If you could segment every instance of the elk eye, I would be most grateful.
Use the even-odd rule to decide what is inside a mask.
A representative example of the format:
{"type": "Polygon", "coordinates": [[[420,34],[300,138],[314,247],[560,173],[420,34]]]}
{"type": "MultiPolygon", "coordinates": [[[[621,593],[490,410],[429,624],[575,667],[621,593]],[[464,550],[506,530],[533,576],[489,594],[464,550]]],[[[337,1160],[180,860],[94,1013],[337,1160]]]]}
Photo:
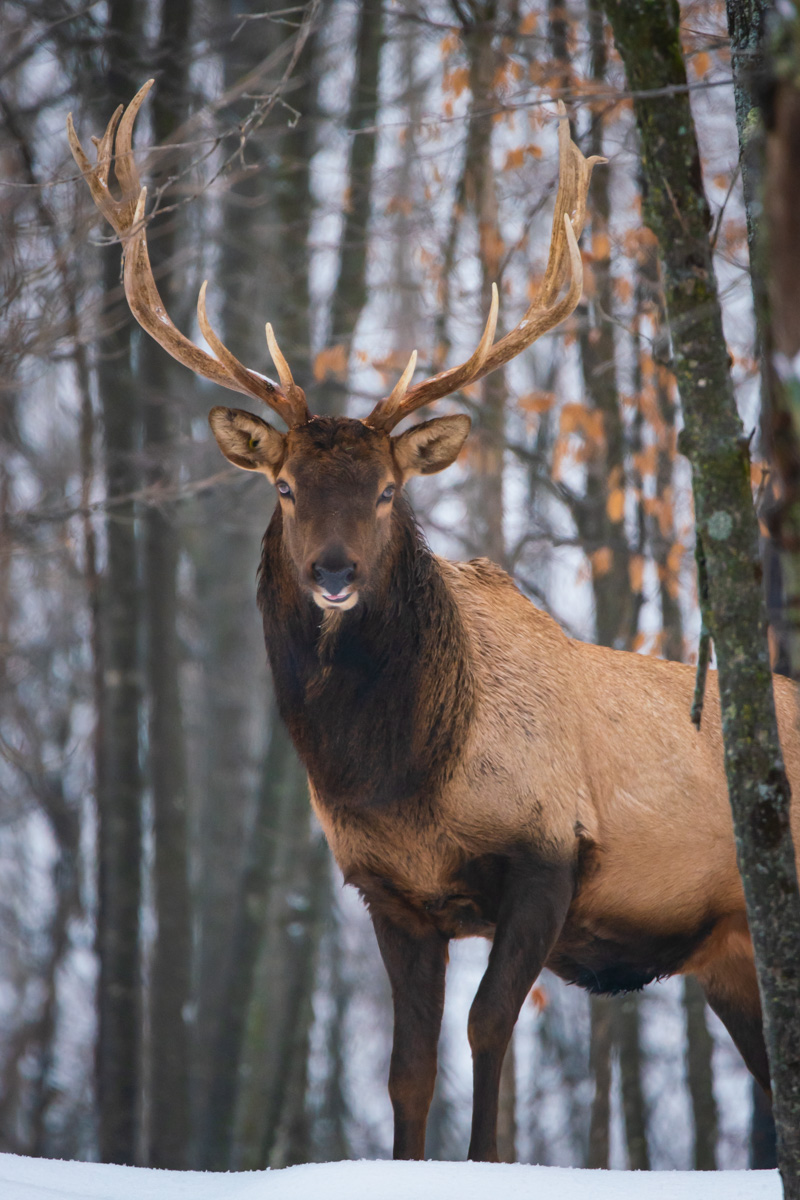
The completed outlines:
{"type": "Polygon", "coordinates": [[[394,484],[389,484],[379,496],[379,503],[383,502],[387,502],[391,500],[394,494],[396,489],[394,484]]]}
{"type": "Polygon", "coordinates": [[[293,494],[291,488],[285,480],[277,480],[276,487],[281,495],[287,498],[293,498],[293,494]]]}

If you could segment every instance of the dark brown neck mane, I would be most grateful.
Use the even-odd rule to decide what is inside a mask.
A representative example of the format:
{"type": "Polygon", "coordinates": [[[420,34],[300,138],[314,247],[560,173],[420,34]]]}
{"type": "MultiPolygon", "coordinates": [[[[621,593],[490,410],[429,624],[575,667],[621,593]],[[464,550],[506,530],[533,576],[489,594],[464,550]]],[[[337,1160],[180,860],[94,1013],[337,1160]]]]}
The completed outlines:
{"type": "Polygon", "coordinates": [[[258,598],[280,712],[321,801],[329,808],[362,809],[401,802],[430,812],[438,789],[453,768],[471,720],[474,700],[467,639],[459,611],[403,497],[395,500],[392,537],[377,572],[378,582],[351,612],[324,614],[300,587],[282,541],[282,515],[277,507],[264,538],[259,578],[258,598]]]}

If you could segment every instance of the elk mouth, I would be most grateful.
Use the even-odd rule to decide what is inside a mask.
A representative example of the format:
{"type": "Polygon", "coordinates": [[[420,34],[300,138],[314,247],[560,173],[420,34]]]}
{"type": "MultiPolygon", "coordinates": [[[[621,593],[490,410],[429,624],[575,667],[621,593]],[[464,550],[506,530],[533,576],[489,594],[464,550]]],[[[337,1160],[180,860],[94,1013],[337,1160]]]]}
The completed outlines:
{"type": "Polygon", "coordinates": [[[354,589],[348,589],[336,594],[332,594],[314,589],[312,594],[315,601],[320,608],[327,609],[350,610],[357,604],[359,597],[358,591],[354,589]]]}

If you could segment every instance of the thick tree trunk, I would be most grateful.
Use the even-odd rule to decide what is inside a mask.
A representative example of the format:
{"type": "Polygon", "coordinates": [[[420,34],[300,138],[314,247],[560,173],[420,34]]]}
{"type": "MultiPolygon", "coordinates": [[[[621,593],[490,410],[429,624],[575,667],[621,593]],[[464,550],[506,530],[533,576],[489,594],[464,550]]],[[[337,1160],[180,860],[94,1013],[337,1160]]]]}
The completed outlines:
{"type": "Polygon", "coordinates": [[[204,1170],[229,1170],[232,1164],[234,1120],[240,1085],[245,1068],[242,1059],[248,1011],[252,1000],[257,962],[262,941],[279,842],[288,835],[276,818],[293,751],[285,730],[278,724],[279,718],[273,713],[274,728],[269,751],[265,758],[263,780],[233,925],[230,952],[226,957],[225,988],[222,1004],[225,1019],[220,1021],[212,1050],[210,1088],[200,1146],[200,1165],[204,1170]]]}
{"type": "Polygon", "coordinates": [[[331,305],[330,343],[343,345],[349,350],[358,318],[367,301],[367,265],[368,229],[371,210],[374,168],[377,142],[376,126],[379,102],[378,92],[383,31],[383,5],[362,0],[359,11],[355,70],[346,125],[351,137],[347,177],[348,181],[345,218],[340,247],[338,274],[331,305]]]}
{"type": "MultiPolygon", "coordinates": [[[[216,489],[199,500],[196,522],[215,528],[216,538],[199,542],[196,560],[199,623],[205,631],[204,691],[207,705],[204,742],[197,748],[202,764],[197,773],[197,919],[196,1014],[192,1052],[192,1074],[197,1136],[194,1160],[205,1166],[215,1145],[207,1139],[207,1109],[218,1086],[217,1070],[232,1074],[234,1091],[238,1061],[215,1061],[215,1051],[230,1016],[226,1008],[229,991],[242,880],[272,709],[263,639],[255,597],[255,576],[263,532],[269,518],[271,498],[264,480],[239,477],[233,486],[216,489]]],[[[266,220],[273,194],[271,161],[276,142],[271,122],[250,134],[245,152],[246,172],[237,172],[223,198],[217,237],[221,242],[213,295],[220,298],[222,338],[245,362],[269,371],[263,321],[270,319],[291,363],[293,347],[284,340],[274,305],[274,274],[283,259],[275,220],[266,220]]],[[[291,53],[285,25],[254,19],[236,39],[229,0],[215,0],[214,9],[229,47],[224,57],[225,89],[233,89],[242,78],[258,79],[258,91],[269,89],[273,79],[258,76],[260,65],[277,63],[279,72],[291,53]]],[[[229,109],[225,119],[245,123],[252,101],[241,100],[229,109]]],[[[260,5],[250,0],[237,11],[249,14],[262,11],[260,5]]],[[[213,403],[239,404],[235,395],[222,393],[213,403]]],[[[209,470],[219,470],[219,456],[212,446],[209,470]]]]}
{"type": "MultiPolygon", "coordinates": [[[[592,173],[589,197],[592,244],[593,303],[580,331],[581,364],[585,390],[594,409],[602,415],[602,434],[587,446],[587,474],[585,494],[572,510],[583,548],[591,563],[596,620],[596,642],[620,649],[629,649],[637,628],[641,596],[631,587],[630,551],[625,524],[625,439],[617,377],[613,315],[615,308],[610,252],[609,223],[610,216],[609,169],[601,168],[592,173]]],[[[590,0],[589,23],[592,77],[601,87],[606,77],[607,57],[603,16],[599,0],[590,0]]],[[[593,115],[586,155],[603,155],[602,111],[593,115]]]]}
{"type": "MultiPolygon", "coordinates": [[[[186,764],[180,686],[181,655],[178,631],[179,606],[178,573],[181,548],[174,507],[168,502],[149,505],[144,515],[144,569],[149,707],[148,762],[153,804],[154,838],[154,894],[157,928],[149,988],[150,1008],[148,1094],[149,1166],[179,1169],[188,1167],[190,1127],[189,1040],[186,1018],[191,996],[192,940],[189,886],[186,764]]],[[[175,460],[180,422],[176,399],[185,380],[158,345],[144,337],[141,347],[141,375],[144,392],[144,449],[147,480],[151,487],[168,489],[179,478],[175,460]]],[[[160,71],[152,104],[155,142],[163,146],[188,113],[189,32],[192,13],[192,0],[164,0],[156,58],[160,71]]],[[[151,259],[169,311],[175,312],[175,300],[184,298],[173,277],[176,231],[174,217],[152,237],[151,259]]]]}
{"type": "MultiPolygon", "coordinates": [[[[141,995],[139,925],[141,898],[141,808],[142,780],[139,758],[141,683],[139,650],[140,598],[135,508],[132,500],[119,500],[109,509],[106,524],[107,558],[99,608],[103,671],[101,706],[99,715],[98,842],[98,890],[97,949],[99,961],[97,1071],[100,1158],[106,1162],[133,1164],[136,1160],[141,1060],[141,995]]],[[[104,432],[106,488],[109,500],[130,495],[139,483],[135,464],[139,435],[139,409],[131,375],[130,350],[132,322],[127,322],[103,338],[97,371],[104,432]]],[[[134,56],[141,37],[140,10],[132,0],[113,0],[108,11],[106,40],[110,66],[103,90],[108,104],[127,103],[138,86],[130,78],[139,72],[134,56]]],[[[111,245],[103,249],[103,280],[108,303],[119,299],[119,246],[111,245]]]]}
{"type": "MultiPolygon", "coordinates": [[[[217,961],[218,1016],[211,1037],[208,1093],[199,1148],[200,1163],[206,1168],[225,1170],[244,1160],[250,1166],[262,1165],[265,1122],[275,1109],[272,1137],[281,1135],[281,1154],[293,1162],[306,1142],[304,1091],[314,967],[319,932],[317,920],[322,899],[308,882],[319,877],[311,862],[307,784],[286,730],[273,707],[270,744],[261,767],[259,788],[240,881],[229,908],[227,945],[217,961]],[[272,945],[264,973],[257,970],[264,956],[271,911],[284,904],[289,891],[294,896],[314,893],[300,922],[309,929],[303,939],[272,945]],[[273,1020],[259,1030],[263,1043],[247,1038],[251,1009],[260,1005],[259,989],[268,993],[262,1000],[273,1020]],[[253,1108],[260,1114],[254,1131],[247,1131],[244,1151],[236,1138],[237,1108],[253,1108]],[[279,1007],[286,979],[299,973],[308,993],[291,995],[286,1013],[279,1007]],[[289,882],[286,854],[295,870],[289,882]],[[267,1097],[279,1097],[271,1107],[267,1097]]],[[[298,381],[308,375],[310,338],[309,231],[312,207],[310,172],[313,143],[310,115],[316,106],[316,42],[313,30],[304,44],[287,99],[300,115],[281,137],[278,178],[266,185],[275,201],[274,229],[280,229],[281,246],[265,247],[280,277],[275,283],[291,300],[278,336],[298,381]]],[[[263,223],[263,214],[253,230],[255,245],[263,223]]],[[[286,36],[281,28],[272,38],[286,36]]],[[[328,871],[321,871],[327,886],[328,871]]]]}
{"type": "MultiPolygon", "coordinates": [[[[321,930],[320,913],[329,894],[329,874],[324,865],[328,854],[324,841],[311,839],[306,779],[297,772],[293,748],[289,744],[282,777],[272,779],[270,825],[264,832],[273,842],[268,875],[260,899],[262,910],[260,941],[247,1014],[243,1061],[248,1065],[239,1089],[234,1168],[244,1170],[286,1165],[297,1159],[300,1146],[291,1140],[296,1136],[302,1141],[303,1094],[298,1081],[305,1078],[315,963],[321,930]]],[[[278,734],[289,743],[284,729],[278,734]]]]}
{"type": "Polygon", "coordinates": [[[610,1164],[610,1141],[613,1023],[612,1019],[613,999],[607,996],[592,996],[590,1000],[590,1071],[594,1084],[594,1092],[591,1109],[588,1150],[585,1166],[595,1169],[608,1169],[610,1164]]]}
{"type": "MultiPolygon", "coordinates": [[[[688,93],[678,91],[666,106],[660,98],[638,96],[634,101],[645,179],[644,218],[658,238],[664,270],[664,287],[673,345],[673,358],[685,419],[683,448],[692,462],[697,529],[708,567],[708,598],[703,616],[714,637],[719,666],[725,760],[739,862],[756,956],[773,1086],[780,1161],[786,1196],[800,1197],[800,1005],[797,946],[800,942],[800,898],[788,815],[790,794],[777,733],[747,449],[733,395],[708,232],[710,223],[688,93]]],[[[604,0],[632,91],[687,85],[680,45],[678,5],[660,0],[604,0]]]]}
{"type": "Polygon", "coordinates": [[[717,1136],[717,1108],[713,1090],[713,1040],[706,1023],[706,1000],[702,989],[694,977],[688,976],[684,978],[683,999],[687,1031],[687,1049],[686,1060],[688,1084],[692,1105],[694,1129],[693,1164],[695,1170],[717,1170],[716,1146],[717,1136]]]}
{"type": "MultiPolygon", "coordinates": [[[[768,478],[763,511],[768,533],[762,545],[766,580],[767,608],[775,649],[775,670],[787,674],[800,669],[800,567],[796,550],[800,542],[800,430],[781,384],[780,372],[775,373],[773,324],[770,313],[770,267],[764,197],[764,177],[766,169],[766,124],[771,66],[768,41],[768,6],[765,0],[726,0],[731,45],[734,91],[756,330],[756,353],[761,371],[760,453],[778,466],[781,484],[773,477],[768,478]]],[[[771,217],[783,198],[775,195],[766,207],[771,217]]],[[[776,263],[780,275],[782,263],[776,263]]]]}
{"type": "Polygon", "coordinates": [[[634,993],[618,1000],[614,1008],[615,1039],[619,1052],[622,1105],[629,1170],[650,1170],[650,1163],[647,1136],[647,1117],[643,1091],[639,1015],[639,997],[634,993]]]}
{"type": "MultiPolygon", "coordinates": [[[[795,357],[800,347],[800,325],[796,261],[785,257],[797,254],[800,241],[794,190],[798,184],[798,147],[800,143],[800,88],[796,82],[800,57],[800,21],[795,11],[775,18],[769,57],[762,45],[756,61],[761,68],[761,88],[767,98],[763,122],[751,121],[758,131],[766,124],[766,161],[761,160],[766,175],[763,204],[766,222],[757,223],[754,237],[759,277],[770,282],[757,291],[757,315],[761,316],[764,350],[765,392],[769,401],[769,418],[764,424],[767,444],[778,469],[780,486],[774,489],[768,517],[770,531],[781,547],[780,563],[783,585],[783,630],[788,659],[787,670],[800,679],[800,373],[795,357]]],[[[758,196],[753,206],[759,216],[758,196]]]]}

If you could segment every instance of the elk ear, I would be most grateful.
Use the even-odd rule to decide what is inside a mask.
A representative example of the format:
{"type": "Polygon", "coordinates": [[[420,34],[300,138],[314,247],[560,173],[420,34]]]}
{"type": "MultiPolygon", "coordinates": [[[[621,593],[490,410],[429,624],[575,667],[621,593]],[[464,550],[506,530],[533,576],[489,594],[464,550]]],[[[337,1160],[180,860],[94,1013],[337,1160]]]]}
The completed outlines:
{"type": "Polygon", "coordinates": [[[412,427],[392,440],[393,455],[404,481],[413,475],[425,475],[439,472],[452,464],[458,455],[470,430],[472,420],[464,415],[454,415],[431,419],[412,427]]]}
{"type": "Polygon", "coordinates": [[[227,459],[241,469],[262,472],[274,483],[285,453],[285,436],[260,418],[246,411],[217,406],[209,414],[209,423],[220,450],[227,459]]]}

